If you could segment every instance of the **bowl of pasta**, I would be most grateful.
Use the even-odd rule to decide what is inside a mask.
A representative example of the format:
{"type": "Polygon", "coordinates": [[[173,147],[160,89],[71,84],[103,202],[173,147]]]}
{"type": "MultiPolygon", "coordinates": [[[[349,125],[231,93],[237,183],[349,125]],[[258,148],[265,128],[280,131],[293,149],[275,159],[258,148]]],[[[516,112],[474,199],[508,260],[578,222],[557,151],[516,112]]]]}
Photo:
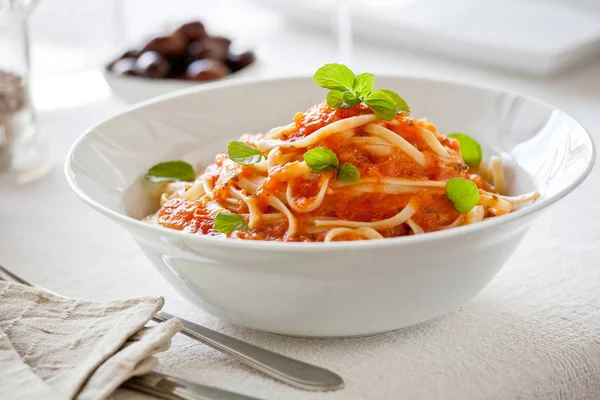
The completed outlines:
{"type": "Polygon", "coordinates": [[[574,190],[591,171],[595,156],[594,143],[584,128],[566,113],[548,104],[499,89],[418,77],[378,76],[368,73],[356,74],[342,64],[326,64],[311,77],[302,77],[215,83],[154,99],[133,107],[89,130],[74,144],[66,160],[65,172],[72,189],[88,204],[129,231],[148,258],[170,284],[192,302],[217,317],[249,328],[282,334],[311,337],[344,337],[374,334],[409,326],[446,314],[474,297],[496,276],[542,210],[574,190]]]}

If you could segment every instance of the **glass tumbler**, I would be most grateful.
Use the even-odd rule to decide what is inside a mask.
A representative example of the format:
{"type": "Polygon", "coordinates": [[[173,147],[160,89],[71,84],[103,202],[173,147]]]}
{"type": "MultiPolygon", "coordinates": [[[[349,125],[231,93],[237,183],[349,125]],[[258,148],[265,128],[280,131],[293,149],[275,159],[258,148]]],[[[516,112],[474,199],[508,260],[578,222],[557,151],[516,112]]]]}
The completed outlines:
{"type": "Polygon", "coordinates": [[[47,169],[47,144],[42,134],[36,127],[34,112],[30,100],[28,80],[30,71],[29,54],[29,40],[27,26],[27,20],[32,3],[25,0],[0,0],[0,173],[10,173],[15,176],[18,182],[25,182],[35,179],[43,174],[47,169]]]}

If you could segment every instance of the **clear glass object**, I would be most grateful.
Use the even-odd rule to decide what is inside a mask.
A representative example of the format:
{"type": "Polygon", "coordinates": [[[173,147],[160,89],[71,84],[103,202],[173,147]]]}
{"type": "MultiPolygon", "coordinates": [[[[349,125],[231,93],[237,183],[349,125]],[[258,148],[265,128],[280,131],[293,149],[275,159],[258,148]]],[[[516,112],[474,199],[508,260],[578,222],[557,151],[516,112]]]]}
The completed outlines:
{"type": "Polygon", "coordinates": [[[42,132],[37,128],[34,111],[30,100],[29,81],[30,64],[29,59],[29,41],[27,25],[27,19],[34,2],[25,0],[0,0],[0,174],[9,174],[21,183],[33,180],[43,175],[48,169],[48,143],[42,132]]]}
{"type": "Polygon", "coordinates": [[[336,0],[335,8],[336,12],[335,19],[336,17],[335,25],[337,28],[337,33],[338,61],[351,67],[352,69],[353,57],[353,38],[352,31],[351,0],[336,0]]]}

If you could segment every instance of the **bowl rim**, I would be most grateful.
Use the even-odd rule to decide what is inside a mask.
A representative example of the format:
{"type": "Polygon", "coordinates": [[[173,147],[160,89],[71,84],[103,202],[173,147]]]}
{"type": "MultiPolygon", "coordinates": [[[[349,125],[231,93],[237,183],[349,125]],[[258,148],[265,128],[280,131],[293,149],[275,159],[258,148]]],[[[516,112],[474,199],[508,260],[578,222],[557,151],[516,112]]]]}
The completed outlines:
{"type": "Polygon", "coordinates": [[[268,82],[280,82],[312,79],[311,75],[297,74],[278,77],[252,77],[237,79],[216,81],[189,87],[139,102],[111,115],[87,130],[72,144],[67,154],[64,166],[64,172],[69,186],[82,200],[96,210],[119,223],[156,235],[166,235],[173,238],[219,248],[233,248],[258,251],[265,250],[274,252],[305,251],[356,250],[395,246],[401,247],[419,243],[433,242],[455,236],[463,236],[473,232],[507,224],[543,210],[572,192],[589,176],[595,164],[596,158],[596,150],[594,141],[588,130],[578,121],[569,114],[545,101],[497,86],[436,77],[424,75],[402,74],[378,74],[381,79],[407,79],[435,83],[449,84],[482,90],[500,92],[516,96],[562,112],[579,125],[587,136],[591,150],[591,157],[584,171],[564,188],[541,203],[535,203],[498,218],[493,218],[474,224],[418,235],[405,236],[375,240],[324,242],[287,242],[237,239],[200,235],[167,228],[142,221],[103,206],[90,197],[78,186],[73,175],[72,160],[81,142],[98,127],[118,117],[149,105],[164,102],[170,99],[193,93],[208,91],[229,87],[268,82]]]}

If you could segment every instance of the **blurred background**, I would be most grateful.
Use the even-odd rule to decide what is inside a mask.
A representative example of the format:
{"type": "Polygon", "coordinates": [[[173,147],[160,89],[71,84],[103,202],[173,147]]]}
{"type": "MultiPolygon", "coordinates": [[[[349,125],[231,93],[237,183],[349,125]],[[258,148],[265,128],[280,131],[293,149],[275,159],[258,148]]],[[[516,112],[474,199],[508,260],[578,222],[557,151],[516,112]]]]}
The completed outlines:
{"type": "Polygon", "coordinates": [[[504,86],[543,98],[569,110],[583,104],[582,113],[591,112],[590,100],[596,105],[600,91],[600,0],[337,0],[288,1],[284,0],[174,0],[167,2],[155,0],[0,0],[0,170],[15,171],[19,181],[28,182],[50,170],[73,140],[92,124],[137,101],[174,90],[215,80],[311,74],[325,62],[345,62],[358,71],[395,74],[425,75],[504,86]],[[201,21],[204,32],[198,33],[198,25],[180,26],[191,21],[201,21]]]}

